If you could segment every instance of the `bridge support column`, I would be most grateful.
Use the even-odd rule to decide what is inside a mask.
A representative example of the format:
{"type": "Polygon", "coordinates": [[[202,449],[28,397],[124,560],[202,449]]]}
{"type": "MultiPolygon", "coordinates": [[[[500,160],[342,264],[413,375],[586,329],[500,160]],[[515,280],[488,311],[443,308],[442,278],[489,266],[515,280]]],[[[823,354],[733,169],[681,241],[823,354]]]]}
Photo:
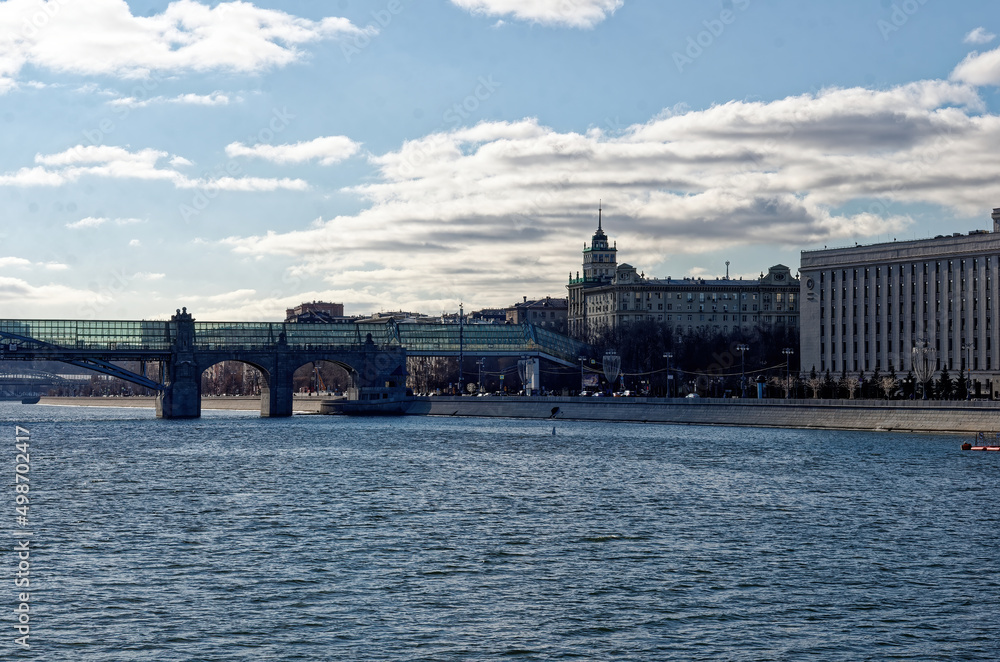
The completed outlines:
{"type": "Polygon", "coordinates": [[[287,417],[293,414],[293,375],[296,367],[286,351],[279,344],[279,348],[272,367],[268,374],[266,386],[262,386],[261,393],[261,417],[287,417]]]}
{"type": "Polygon", "coordinates": [[[171,319],[171,331],[175,332],[170,360],[167,364],[164,384],[164,388],[156,398],[157,417],[170,419],[179,418],[200,418],[201,374],[194,357],[194,320],[185,308],[183,314],[180,310],[171,319]]]}
{"type": "Polygon", "coordinates": [[[169,419],[182,418],[200,418],[200,373],[192,360],[187,361],[175,359],[168,362],[167,369],[168,377],[163,390],[156,396],[156,409],[157,417],[169,419]]]}

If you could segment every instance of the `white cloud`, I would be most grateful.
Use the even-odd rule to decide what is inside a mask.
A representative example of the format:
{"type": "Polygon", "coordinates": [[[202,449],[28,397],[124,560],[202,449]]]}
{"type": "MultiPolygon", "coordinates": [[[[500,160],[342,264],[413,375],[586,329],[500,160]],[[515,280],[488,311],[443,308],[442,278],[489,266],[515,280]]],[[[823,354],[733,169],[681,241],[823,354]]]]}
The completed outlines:
{"type": "Polygon", "coordinates": [[[120,226],[131,225],[145,222],[145,219],[131,218],[117,218],[113,220],[103,217],[88,217],[78,221],[66,224],[67,229],[84,229],[100,227],[106,223],[112,222],[120,226]]]}
{"type": "Polygon", "coordinates": [[[0,269],[13,267],[24,268],[35,266],[41,267],[47,270],[54,271],[61,271],[70,268],[65,264],[56,262],[34,263],[24,258],[8,256],[10,257],[0,257],[0,269]]]}
{"type": "Polygon", "coordinates": [[[142,244],[140,240],[138,239],[133,239],[128,243],[129,247],[140,247],[142,244]]]}
{"type": "Polygon", "coordinates": [[[163,273],[137,272],[133,277],[135,280],[148,281],[155,281],[164,279],[167,275],[163,273]]]}
{"type": "Polygon", "coordinates": [[[66,224],[67,229],[84,229],[95,228],[105,224],[108,220],[107,218],[93,217],[87,217],[78,221],[66,224]]]}
{"type": "Polygon", "coordinates": [[[450,0],[453,4],[468,11],[493,16],[505,16],[510,15],[517,19],[544,24],[578,28],[592,28],[625,4],[623,0],[450,0]]]}
{"type": "Polygon", "coordinates": [[[63,311],[72,306],[100,304],[109,300],[106,295],[52,283],[45,285],[34,285],[22,279],[0,276],[0,303],[5,304],[9,315],[15,317],[22,315],[24,310],[48,309],[54,312],[63,311]]]}
{"type": "MultiPolygon", "coordinates": [[[[180,189],[201,189],[235,191],[305,190],[309,186],[304,180],[287,178],[277,179],[249,177],[221,177],[213,179],[197,179],[189,177],[174,169],[160,167],[158,163],[166,158],[171,165],[191,165],[189,160],[159,150],[144,149],[133,152],[118,146],[78,146],[55,154],[35,156],[36,168],[22,168],[14,173],[0,174],[0,186],[59,186],[87,176],[167,182],[180,189]]],[[[76,228],[93,226],[97,219],[89,219],[88,224],[81,225],[82,221],[66,226],[76,228]]],[[[117,219],[118,224],[142,222],[142,219],[117,219]]]]}
{"type": "MultiPolygon", "coordinates": [[[[170,97],[159,96],[141,100],[134,97],[126,97],[118,98],[108,101],[108,105],[132,108],[142,108],[156,104],[176,104],[210,106],[224,106],[229,104],[231,100],[230,96],[218,91],[205,95],[200,95],[191,93],[170,97]]],[[[237,97],[235,101],[240,102],[243,98],[237,97]]]]}
{"type": "Polygon", "coordinates": [[[996,38],[996,34],[988,32],[984,27],[978,27],[968,33],[964,38],[964,43],[977,44],[984,44],[989,42],[996,38]]]}
{"type": "Polygon", "coordinates": [[[0,186],[59,186],[66,183],[66,179],[58,173],[52,172],[40,167],[30,168],[24,167],[13,173],[0,174],[0,186]]]}
{"type": "Polygon", "coordinates": [[[231,237],[222,242],[238,254],[263,258],[274,255],[294,262],[287,277],[294,283],[322,283],[365,299],[376,292],[386,306],[432,310],[443,299],[477,296],[480,300],[525,288],[558,293],[569,270],[579,270],[579,248],[593,230],[598,199],[604,199],[606,228],[629,253],[628,261],[638,266],[660,264],[668,255],[708,253],[757,246],[799,247],[899,232],[913,223],[905,211],[910,204],[927,204],[965,214],[984,214],[1000,196],[1000,180],[993,176],[996,144],[1000,144],[1000,116],[987,113],[974,87],[943,81],[926,81],[882,90],[834,89],[767,102],[735,101],[701,110],[668,113],[609,137],[596,128],[586,133],[560,132],[532,120],[483,123],[406,142],[398,150],[370,157],[380,176],[373,182],[349,189],[370,203],[363,211],[255,236],[231,237]]]}
{"type": "Polygon", "coordinates": [[[329,136],[295,144],[275,145],[262,144],[250,146],[237,142],[232,143],[226,147],[226,155],[232,157],[243,156],[260,158],[280,164],[299,163],[317,159],[323,165],[332,165],[351,157],[359,151],[360,143],[355,142],[344,136],[329,136]]]}
{"type": "Polygon", "coordinates": [[[950,78],[952,80],[978,86],[995,86],[1000,85],[1000,48],[982,53],[972,51],[952,72],[950,78]]]}
{"type": "Polygon", "coordinates": [[[0,4],[0,34],[9,36],[0,41],[0,94],[12,88],[22,68],[28,65],[63,73],[143,77],[152,72],[222,71],[253,73],[284,66],[301,58],[300,46],[322,40],[374,32],[373,28],[359,28],[345,18],[329,17],[316,21],[297,17],[281,11],[259,8],[248,2],[224,2],[213,7],[193,0],[179,0],[170,3],[162,13],[147,17],[133,16],[126,0],[88,0],[82,3],[63,0],[12,0],[0,4]]]}

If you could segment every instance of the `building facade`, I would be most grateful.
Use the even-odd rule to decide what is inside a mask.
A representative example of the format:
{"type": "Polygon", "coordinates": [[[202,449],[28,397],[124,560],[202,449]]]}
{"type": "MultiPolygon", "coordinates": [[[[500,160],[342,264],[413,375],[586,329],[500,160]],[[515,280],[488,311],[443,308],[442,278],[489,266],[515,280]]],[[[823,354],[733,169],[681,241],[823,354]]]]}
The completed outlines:
{"type": "Polygon", "coordinates": [[[801,369],[850,373],[895,370],[900,377],[929,358],[935,372],[945,367],[953,374],[969,367],[975,391],[997,397],[1000,389],[1000,364],[991,349],[1000,341],[1000,329],[995,321],[1000,282],[1000,209],[993,211],[994,231],[979,230],[928,239],[803,252],[800,271],[802,308],[801,339],[801,369]]]}
{"type": "Polygon", "coordinates": [[[676,333],[691,333],[709,329],[724,333],[739,331],[749,333],[757,326],[781,326],[798,329],[799,282],[786,265],[775,265],[757,279],[648,278],[629,264],[617,264],[617,244],[609,244],[600,219],[590,245],[584,245],[582,277],[579,271],[574,279],[572,273],[567,286],[568,296],[567,322],[569,334],[579,338],[586,338],[618,325],[653,320],[667,325],[676,333]]]}
{"type": "Polygon", "coordinates": [[[529,300],[525,296],[523,301],[505,309],[506,317],[505,321],[509,324],[521,324],[530,323],[561,334],[567,334],[567,299],[547,297],[537,300],[529,300]]]}
{"type": "Polygon", "coordinates": [[[317,322],[321,323],[326,322],[337,321],[344,316],[344,305],[341,303],[331,303],[314,301],[302,303],[294,308],[286,309],[286,322],[317,322]]]}

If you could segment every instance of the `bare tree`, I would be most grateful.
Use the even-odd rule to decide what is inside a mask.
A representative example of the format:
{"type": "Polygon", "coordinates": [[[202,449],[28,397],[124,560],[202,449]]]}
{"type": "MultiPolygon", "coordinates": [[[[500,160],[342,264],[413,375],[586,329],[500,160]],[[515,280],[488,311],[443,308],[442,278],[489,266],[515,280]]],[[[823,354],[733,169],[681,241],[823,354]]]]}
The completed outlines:
{"type": "Polygon", "coordinates": [[[816,399],[819,397],[819,392],[824,384],[824,380],[820,377],[814,376],[809,378],[806,382],[807,386],[811,389],[813,394],[813,398],[816,399]]]}
{"type": "Polygon", "coordinates": [[[783,375],[781,376],[777,376],[771,377],[770,382],[773,385],[782,389],[786,399],[790,396],[791,389],[794,388],[797,382],[797,378],[793,375],[783,375]]]}
{"type": "Polygon", "coordinates": [[[848,375],[841,380],[842,386],[848,390],[850,399],[855,399],[855,393],[858,389],[861,383],[859,378],[854,375],[848,375]]]}
{"type": "Polygon", "coordinates": [[[885,394],[886,399],[890,399],[899,385],[899,380],[894,376],[882,376],[879,380],[879,385],[885,394]]]}

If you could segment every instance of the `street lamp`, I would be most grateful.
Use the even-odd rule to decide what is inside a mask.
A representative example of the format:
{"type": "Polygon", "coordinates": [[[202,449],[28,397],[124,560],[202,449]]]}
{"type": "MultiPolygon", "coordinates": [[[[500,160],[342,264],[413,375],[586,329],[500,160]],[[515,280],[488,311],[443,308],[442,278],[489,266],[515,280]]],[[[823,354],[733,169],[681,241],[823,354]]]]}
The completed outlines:
{"type": "Polygon", "coordinates": [[[458,394],[460,397],[463,393],[463,371],[464,349],[464,339],[463,335],[464,319],[464,304],[460,302],[459,321],[459,344],[458,367],[458,394]]]}
{"type": "Polygon", "coordinates": [[[936,351],[931,348],[928,339],[917,338],[915,346],[911,349],[912,363],[912,368],[917,379],[922,385],[923,394],[922,399],[927,400],[927,383],[933,376],[934,368],[931,364],[936,351]]]}
{"type": "Polygon", "coordinates": [[[745,352],[749,350],[748,345],[740,343],[736,348],[741,354],[741,399],[746,397],[745,391],[746,389],[745,374],[745,352]]]}
{"type": "Polygon", "coordinates": [[[584,381],[585,381],[584,374],[584,362],[586,357],[581,354],[578,358],[580,362],[581,371],[580,373],[581,377],[580,388],[580,394],[582,395],[584,391],[585,386],[584,381]]]}
{"type": "Polygon", "coordinates": [[[971,367],[970,352],[973,348],[973,343],[963,343],[962,348],[966,353],[965,371],[966,373],[966,399],[971,401],[971,389],[972,385],[971,374],[971,367]]]}
{"type": "Polygon", "coordinates": [[[792,348],[784,348],[781,352],[785,355],[786,361],[786,399],[790,399],[790,388],[791,384],[790,379],[790,356],[794,353],[792,348]]]}
{"type": "Polygon", "coordinates": [[[477,362],[479,369],[479,391],[482,392],[483,390],[483,373],[485,358],[480,358],[477,362]]]}
{"type": "Polygon", "coordinates": [[[672,391],[671,387],[673,382],[671,372],[670,370],[671,366],[670,364],[671,360],[674,356],[672,352],[664,352],[663,355],[667,362],[667,390],[666,388],[667,396],[665,397],[672,397],[672,391]]]}

